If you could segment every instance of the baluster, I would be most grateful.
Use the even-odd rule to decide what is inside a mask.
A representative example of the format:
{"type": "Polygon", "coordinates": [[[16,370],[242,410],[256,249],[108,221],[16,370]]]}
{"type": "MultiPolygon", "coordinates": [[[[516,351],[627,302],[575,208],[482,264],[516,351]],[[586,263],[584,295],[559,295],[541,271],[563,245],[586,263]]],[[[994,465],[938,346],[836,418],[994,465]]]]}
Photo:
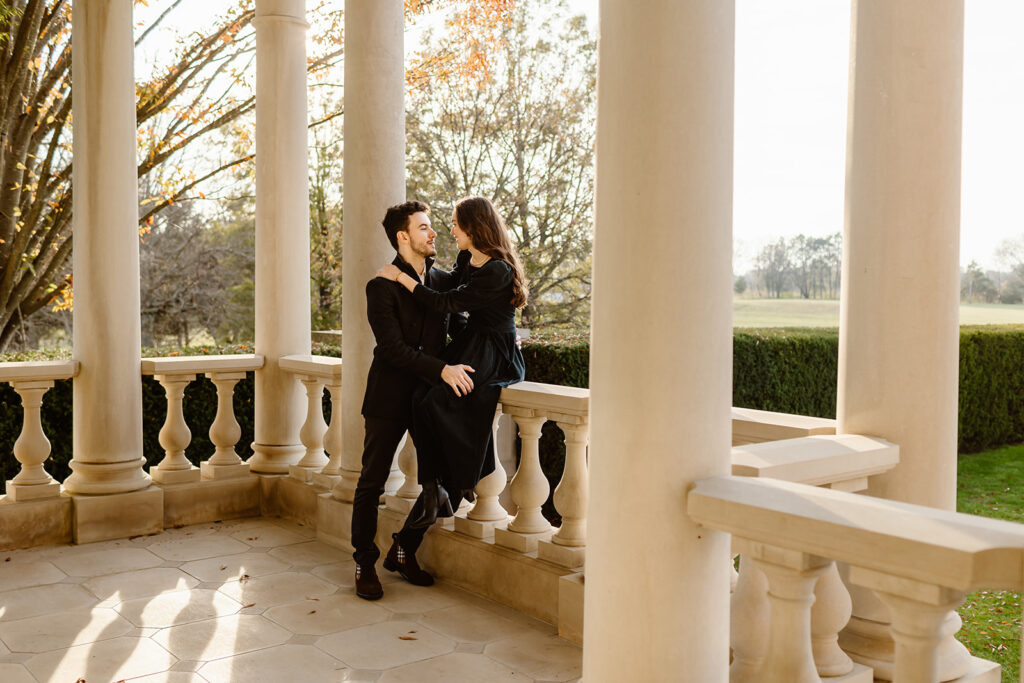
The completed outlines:
{"type": "Polygon", "coordinates": [[[159,443],[164,448],[165,456],[156,468],[150,471],[152,479],[155,483],[169,484],[200,481],[200,469],[193,466],[183,453],[191,441],[191,433],[184,419],[182,406],[184,392],[187,385],[195,379],[195,374],[153,375],[164,388],[167,401],[167,410],[165,422],[159,433],[159,443]]]}
{"type": "Polygon", "coordinates": [[[399,467],[404,477],[404,481],[394,494],[385,494],[385,503],[387,507],[407,515],[423,487],[417,483],[417,468],[416,451],[410,435],[406,433],[399,445],[397,451],[397,458],[399,467]]]}
{"type": "Polygon", "coordinates": [[[572,419],[567,415],[556,422],[563,433],[566,451],[563,475],[555,490],[553,500],[555,507],[562,516],[562,525],[554,532],[550,541],[541,541],[538,547],[538,557],[554,563],[573,568],[583,566],[585,556],[586,534],[586,510],[588,499],[587,447],[589,436],[589,426],[585,418],[572,419]]]}
{"type": "Polygon", "coordinates": [[[499,501],[499,497],[504,490],[507,483],[507,475],[500,461],[497,450],[497,436],[499,421],[502,415],[502,407],[498,404],[492,424],[492,442],[494,446],[494,471],[481,479],[477,484],[474,490],[476,497],[475,505],[463,516],[455,516],[454,527],[456,531],[478,538],[492,538],[496,527],[506,527],[509,518],[508,513],[499,501]]]}
{"type": "Polygon", "coordinates": [[[548,497],[550,486],[540,467],[539,456],[539,439],[546,416],[536,415],[531,411],[512,415],[518,426],[522,445],[519,467],[510,485],[510,491],[514,502],[518,507],[516,515],[508,524],[507,529],[495,529],[495,543],[524,552],[535,551],[538,540],[545,540],[551,536],[551,526],[541,513],[541,507],[548,497]]]}
{"type": "Polygon", "coordinates": [[[814,588],[819,576],[825,572],[831,562],[826,559],[800,552],[778,548],[752,542],[743,542],[743,554],[750,557],[768,579],[768,599],[770,607],[770,625],[767,652],[757,680],[762,683],[820,683],[811,646],[810,610],[814,600],[814,588]]]}
{"type": "Polygon", "coordinates": [[[935,681],[956,679],[966,675],[970,668],[971,660],[969,655],[958,658],[942,657],[945,643],[952,639],[960,624],[959,618],[954,611],[964,599],[966,593],[954,589],[889,575],[851,565],[849,575],[851,583],[872,589],[881,601],[889,608],[892,620],[890,630],[895,646],[895,660],[893,680],[902,683],[931,683],[935,681]]]}
{"type": "Polygon", "coordinates": [[[730,669],[730,680],[734,683],[744,683],[758,680],[762,665],[767,654],[770,623],[770,609],[767,594],[769,580],[753,560],[741,554],[737,582],[730,601],[730,643],[733,653],[733,659],[730,669]]]}
{"type": "Polygon", "coordinates": [[[50,443],[42,429],[40,411],[44,394],[55,384],[52,380],[35,380],[33,381],[16,381],[11,383],[15,391],[19,394],[23,408],[23,423],[21,432],[13,447],[15,457],[21,465],[20,472],[6,484],[7,499],[11,501],[28,500],[59,496],[61,486],[44,470],[44,464],[49,456],[51,448],[50,443]]]}
{"type": "Polygon", "coordinates": [[[854,669],[854,663],[838,645],[838,634],[849,620],[852,610],[852,604],[850,596],[840,577],[835,563],[831,562],[816,584],[814,592],[815,598],[811,611],[812,650],[817,671],[820,676],[827,677],[844,676],[854,669]]]}
{"type": "Polygon", "coordinates": [[[235,449],[241,435],[241,429],[234,414],[233,401],[234,388],[238,381],[245,378],[245,372],[231,372],[214,371],[205,373],[206,377],[212,381],[217,390],[218,406],[215,418],[209,430],[209,437],[215,448],[214,454],[200,465],[202,479],[213,479],[234,478],[247,476],[249,472],[249,465],[242,462],[235,449]]]}
{"type": "Polygon", "coordinates": [[[329,490],[340,480],[341,470],[342,424],[342,413],[341,406],[342,398],[340,381],[333,381],[325,385],[330,397],[331,405],[331,420],[324,438],[324,446],[329,458],[328,462],[324,467],[321,472],[313,474],[313,483],[329,490]]]}
{"type": "Polygon", "coordinates": [[[318,377],[301,377],[301,381],[305,388],[307,399],[307,413],[306,418],[300,430],[300,440],[306,449],[304,457],[296,464],[289,466],[289,476],[303,482],[311,482],[312,474],[321,470],[327,465],[328,459],[324,452],[324,437],[328,428],[323,416],[323,382],[318,377]]]}

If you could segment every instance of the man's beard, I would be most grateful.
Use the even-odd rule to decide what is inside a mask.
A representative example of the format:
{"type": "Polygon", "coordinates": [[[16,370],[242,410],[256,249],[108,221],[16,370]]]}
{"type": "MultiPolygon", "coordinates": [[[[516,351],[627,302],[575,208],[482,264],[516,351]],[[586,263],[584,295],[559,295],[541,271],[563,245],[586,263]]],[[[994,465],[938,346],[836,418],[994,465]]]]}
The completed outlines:
{"type": "Polygon", "coordinates": [[[422,247],[413,249],[413,253],[420,257],[427,258],[432,257],[436,255],[436,248],[425,244],[422,247]]]}

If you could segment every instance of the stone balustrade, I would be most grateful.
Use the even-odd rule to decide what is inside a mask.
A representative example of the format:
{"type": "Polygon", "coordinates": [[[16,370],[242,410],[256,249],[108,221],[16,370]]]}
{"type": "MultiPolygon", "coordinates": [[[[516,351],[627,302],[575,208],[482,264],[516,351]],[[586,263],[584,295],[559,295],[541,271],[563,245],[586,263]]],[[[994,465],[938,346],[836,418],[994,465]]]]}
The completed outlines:
{"type": "Polygon", "coordinates": [[[165,452],[163,460],[149,471],[153,481],[162,484],[194,482],[204,479],[222,479],[248,476],[249,466],[241,460],[235,450],[241,431],[234,414],[233,403],[234,386],[249,372],[262,368],[264,361],[262,356],[246,354],[242,355],[183,356],[142,359],[142,375],[152,375],[163,387],[168,401],[165,422],[159,434],[159,441],[165,452]],[[183,454],[191,441],[191,433],[183,417],[183,399],[185,389],[201,372],[216,385],[218,400],[217,414],[209,430],[210,439],[216,451],[196,469],[183,454]]]}
{"type": "Polygon", "coordinates": [[[819,435],[829,435],[836,433],[836,421],[831,419],[744,408],[733,407],[731,411],[732,425],[732,442],[733,446],[819,435]]]}
{"type": "Polygon", "coordinates": [[[300,439],[305,449],[305,455],[298,463],[289,466],[289,476],[302,482],[314,484],[330,490],[343,479],[342,454],[342,364],[341,358],[306,354],[283,356],[278,363],[281,369],[294,375],[304,386],[307,399],[307,415],[300,432],[300,439]],[[331,417],[329,426],[324,418],[323,395],[325,386],[328,391],[331,403],[331,417]]]}
{"type": "Polygon", "coordinates": [[[76,360],[63,361],[45,361],[0,363],[0,382],[8,382],[21,399],[23,414],[22,429],[13,449],[15,457],[21,465],[19,473],[11,480],[6,482],[6,499],[14,502],[56,497],[60,495],[60,485],[46,471],[44,466],[50,455],[50,443],[42,429],[41,410],[44,394],[53,386],[55,381],[72,378],[78,373],[79,364],[76,360]]]}
{"type": "MultiPolygon", "coordinates": [[[[735,595],[750,599],[765,591],[769,605],[760,608],[770,625],[767,635],[756,630],[733,630],[731,680],[802,683],[821,680],[872,681],[872,670],[848,662],[836,644],[836,634],[849,616],[848,602],[814,627],[816,586],[834,570],[834,562],[845,563],[847,582],[873,590],[891,611],[896,657],[894,679],[900,683],[937,682],[940,650],[956,629],[949,629],[950,615],[967,592],[982,589],[1024,589],[1024,528],[1017,524],[783,481],[748,477],[726,476],[700,480],[687,495],[688,514],[705,527],[732,534],[735,544],[744,556],[735,595]],[[745,581],[748,565],[759,570],[745,581]]],[[[998,666],[983,660],[967,659],[958,675],[970,676],[969,680],[998,680],[998,666]]],[[[836,581],[829,590],[842,590],[843,582],[836,581]]]]}

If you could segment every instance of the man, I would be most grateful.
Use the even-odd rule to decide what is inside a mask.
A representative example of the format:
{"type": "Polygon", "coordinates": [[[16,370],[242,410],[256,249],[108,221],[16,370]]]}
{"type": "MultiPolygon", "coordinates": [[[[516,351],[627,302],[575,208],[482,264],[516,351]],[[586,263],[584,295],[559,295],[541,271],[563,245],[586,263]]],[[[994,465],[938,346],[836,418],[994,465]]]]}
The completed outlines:
{"type": "MultiPolygon", "coordinates": [[[[459,395],[468,393],[474,388],[469,373],[474,369],[464,365],[449,366],[438,358],[445,345],[449,322],[448,315],[425,310],[398,283],[374,277],[366,285],[367,314],[376,342],[362,407],[365,424],[365,433],[361,472],[354,496],[351,537],[356,565],[356,594],[369,601],[379,599],[384,594],[374,566],[381,553],[374,542],[377,526],[377,507],[399,443],[411,424],[412,397],[416,389],[424,383],[444,381],[459,395]]],[[[450,273],[432,267],[435,233],[431,226],[428,205],[418,201],[409,201],[389,208],[382,222],[389,241],[398,253],[393,264],[433,289],[446,290],[452,286],[450,273]]],[[[403,532],[404,543],[394,540],[383,565],[415,585],[432,585],[433,577],[417,565],[415,554],[425,528],[403,532]]]]}

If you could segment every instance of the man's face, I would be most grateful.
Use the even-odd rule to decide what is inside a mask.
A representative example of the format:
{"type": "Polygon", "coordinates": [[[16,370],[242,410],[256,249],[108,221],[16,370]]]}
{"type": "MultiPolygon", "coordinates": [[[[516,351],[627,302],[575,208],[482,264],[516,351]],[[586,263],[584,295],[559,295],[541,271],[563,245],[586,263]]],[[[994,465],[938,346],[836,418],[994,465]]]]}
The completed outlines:
{"type": "Polygon", "coordinates": [[[416,212],[409,217],[406,233],[408,237],[410,249],[414,254],[426,258],[436,255],[436,250],[434,242],[437,233],[432,229],[429,217],[423,212],[416,212]]]}

